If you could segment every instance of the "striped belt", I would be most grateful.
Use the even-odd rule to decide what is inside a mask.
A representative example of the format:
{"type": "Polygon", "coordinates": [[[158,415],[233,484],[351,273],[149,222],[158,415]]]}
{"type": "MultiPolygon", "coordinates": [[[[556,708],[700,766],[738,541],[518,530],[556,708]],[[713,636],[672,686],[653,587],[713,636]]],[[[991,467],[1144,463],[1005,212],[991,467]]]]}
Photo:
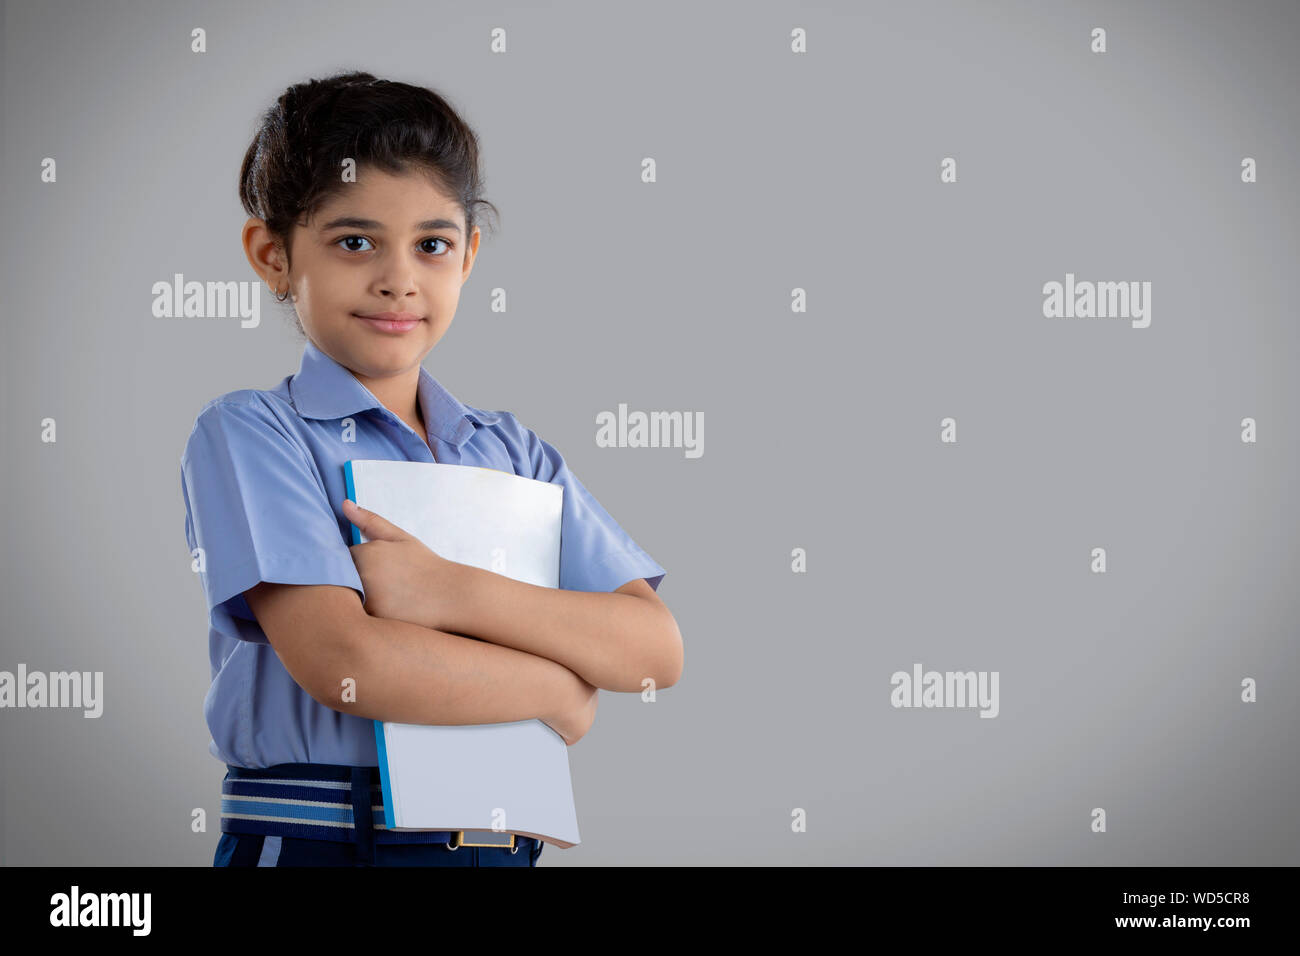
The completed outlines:
{"type": "Polygon", "coordinates": [[[433,831],[390,830],[385,826],[379,768],[305,763],[294,763],[262,768],[247,768],[229,765],[222,784],[221,831],[355,843],[367,846],[378,844],[445,843],[452,848],[463,846],[495,846],[516,850],[536,844],[531,838],[489,830],[433,831]]]}

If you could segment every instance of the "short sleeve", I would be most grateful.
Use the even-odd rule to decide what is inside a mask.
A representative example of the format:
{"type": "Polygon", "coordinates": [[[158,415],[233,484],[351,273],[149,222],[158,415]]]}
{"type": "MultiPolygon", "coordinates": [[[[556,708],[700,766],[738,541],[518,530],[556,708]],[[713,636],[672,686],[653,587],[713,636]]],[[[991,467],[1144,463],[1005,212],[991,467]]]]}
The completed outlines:
{"type": "Polygon", "coordinates": [[[257,643],[269,643],[242,594],[259,582],[312,585],[329,584],[355,588],[364,603],[364,590],[340,524],[306,452],[285,433],[271,414],[255,405],[218,402],[207,405],[198,417],[181,459],[182,492],[186,510],[185,532],[192,557],[201,547],[204,567],[199,573],[213,628],[229,636],[257,643]]]}
{"type": "Polygon", "coordinates": [[[560,588],[594,592],[611,592],[634,579],[643,577],[656,592],[667,572],[626,533],[573,473],[558,450],[521,424],[534,479],[563,485],[564,489],[561,535],[560,588]]]}

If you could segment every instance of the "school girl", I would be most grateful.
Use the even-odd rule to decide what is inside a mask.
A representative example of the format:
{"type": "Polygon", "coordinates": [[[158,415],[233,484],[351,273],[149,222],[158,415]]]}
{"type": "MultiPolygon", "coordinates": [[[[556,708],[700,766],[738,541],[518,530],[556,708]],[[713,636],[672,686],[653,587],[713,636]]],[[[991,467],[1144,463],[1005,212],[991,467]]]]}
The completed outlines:
{"type": "Polygon", "coordinates": [[[398,832],[385,829],[373,720],[464,725],[542,718],[572,745],[594,720],[597,690],[640,691],[645,677],[666,688],[681,676],[683,643],[674,618],[655,592],[666,571],[630,538],[574,475],[559,452],[507,411],[487,411],[460,402],[421,364],[449,327],[479,246],[480,180],[477,137],[444,99],[432,90],[354,72],[291,86],[266,112],[242,163],[239,193],[248,216],[242,239],[249,262],[281,301],[291,301],[305,342],[299,368],[273,388],[231,390],[202,406],[181,459],[186,535],[207,602],[212,683],[205,702],[211,753],[227,765],[216,866],[533,866],[543,850],[537,839],[493,831],[398,832]],[[352,458],[464,464],[498,469],[564,486],[559,589],[541,588],[441,558],[396,526],[346,500],[343,463],[352,458]],[[371,540],[350,546],[353,522],[371,540]],[[356,700],[340,691],[350,680],[356,700]]]}

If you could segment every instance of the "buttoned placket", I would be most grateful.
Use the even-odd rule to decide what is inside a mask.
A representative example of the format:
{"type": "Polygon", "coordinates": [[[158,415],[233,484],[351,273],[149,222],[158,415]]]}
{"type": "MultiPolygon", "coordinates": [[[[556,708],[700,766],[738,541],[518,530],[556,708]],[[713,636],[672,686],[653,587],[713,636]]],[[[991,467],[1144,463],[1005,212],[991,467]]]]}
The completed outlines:
{"type": "Polygon", "coordinates": [[[428,435],[428,442],[422,440],[412,427],[385,408],[376,410],[380,416],[400,433],[402,446],[407,456],[408,460],[429,463],[437,463],[437,455],[433,452],[434,444],[437,440],[432,435],[428,435]]]}

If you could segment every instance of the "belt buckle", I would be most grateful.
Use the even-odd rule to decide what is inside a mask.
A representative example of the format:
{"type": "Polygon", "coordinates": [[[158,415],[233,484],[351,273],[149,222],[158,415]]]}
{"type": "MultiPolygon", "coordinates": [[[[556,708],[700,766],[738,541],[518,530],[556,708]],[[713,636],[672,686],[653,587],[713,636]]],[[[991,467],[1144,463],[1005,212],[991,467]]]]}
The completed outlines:
{"type": "Polygon", "coordinates": [[[502,848],[509,849],[513,852],[516,848],[516,836],[513,832],[506,834],[491,830],[460,830],[451,832],[452,838],[448,845],[453,849],[458,849],[463,846],[502,848]],[[466,835],[473,837],[480,837],[489,834],[497,837],[508,836],[510,842],[504,842],[499,839],[494,842],[472,842],[466,839],[466,835]]]}

